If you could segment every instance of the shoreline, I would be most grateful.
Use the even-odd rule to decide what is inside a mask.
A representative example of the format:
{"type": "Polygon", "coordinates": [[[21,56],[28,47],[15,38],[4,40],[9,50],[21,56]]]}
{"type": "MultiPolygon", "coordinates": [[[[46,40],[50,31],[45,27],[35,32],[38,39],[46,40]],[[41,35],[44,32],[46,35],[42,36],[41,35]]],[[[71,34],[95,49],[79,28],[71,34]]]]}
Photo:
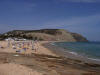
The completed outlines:
{"type": "MultiPolygon", "coordinates": [[[[67,57],[67,58],[63,56],[62,56],[64,54],[60,55],[61,53],[60,51],[58,51],[59,48],[61,50],[63,48],[55,47],[56,46],[50,45],[51,42],[50,41],[39,41],[38,43],[40,44],[38,44],[39,45],[39,49],[37,50],[37,52],[34,52],[33,50],[30,49],[29,50],[27,50],[27,52],[24,55],[23,53],[16,53],[14,50],[11,49],[11,48],[2,49],[0,50],[0,65],[2,65],[2,67],[0,67],[1,68],[1,70],[3,69],[4,71],[3,73],[5,72],[5,73],[7,73],[7,74],[4,75],[8,75],[8,72],[12,73],[11,72],[17,73],[15,71],[15,69],[18,70],[19,73],[22,75],[25,75],[25,74],[21,74],[21,72],[23,73],[23,70],[24,70],[25,73],[27,73],[29,72],[32,73],[32,75],[34,74],[34,75],[89,75],[89,74],[92,74],[92,75],[100,75],[100,65],[97,64],[85,63],[79,60],[76,60],[76,59],[71,59],[67,57]],[[23,68],[23,70],[21,72],[19,72],[20,69],[19,68],[17,68],[17,65],[23,68]],[[8,69],[6,70],[6,67],[10,67],[11,68],[9,72],[8,69]],[[13,67],[11,67],[13,64],[15,67],[14,67],[14,70],[13,67]],[[54,49],[55,49],[55,52],[54,52],[54,49]],[[13,69],[13,71],[11,69],[13,69]],[[31,71],[28,70],[31,70],[31,71]],[[5,65],[7,65],[5,66],[5,65]],[[4,67],[2,68],[2,67],[4,67]],[[37,73],[35,74],[35,73],[37,73]],[[4,69],[3,68],[4,68],[4,69]],[[6,71],[5,70],[6,70],[6,71]],[[31,72],[32,71],[32,72],[31,72]]],[[[27,74],[27,75],[30,75],[30,74],[27,74]]],[[[52,41],[53,43],[54,41],[52,41]]],[[[70,53],[69,55],[71,55],[70,53]]],[[[0,71],[2,73],[2,71],[0,71]]],[[[5,42],[6,43],[6,42],[5,42]]]]}
{"type": "Polygon", "coordinates": [[[55,45],[51,44],[52,43],[57,42],[55,41],[51,41],[43,44],[42,45],[47,48],[54,53],[59,56],[69,58],[76,60],[79,60],[85,63],[99,64],[100,66],[100,60],[92,58],[84,57],[86,56],[79,55],[74,52],[71,52],[63,48],[59,47],[55,45]],[[63,51],[65,50],[67,52],[64,53],[63,51]],[[62,50],[62,51],[61,52],[61,50],[62,50]]]}

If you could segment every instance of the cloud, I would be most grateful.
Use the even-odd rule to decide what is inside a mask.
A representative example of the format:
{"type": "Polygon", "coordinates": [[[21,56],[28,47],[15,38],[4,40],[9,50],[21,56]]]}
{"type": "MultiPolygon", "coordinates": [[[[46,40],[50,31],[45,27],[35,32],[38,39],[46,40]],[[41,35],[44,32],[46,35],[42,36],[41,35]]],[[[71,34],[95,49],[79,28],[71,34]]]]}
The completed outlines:
{"type": "Polygon", "coordinates": [[[58,1],[69,2],[80,2],[89,3],[93,3],[100,2],[100,0],[60,0],[58,1]]]}

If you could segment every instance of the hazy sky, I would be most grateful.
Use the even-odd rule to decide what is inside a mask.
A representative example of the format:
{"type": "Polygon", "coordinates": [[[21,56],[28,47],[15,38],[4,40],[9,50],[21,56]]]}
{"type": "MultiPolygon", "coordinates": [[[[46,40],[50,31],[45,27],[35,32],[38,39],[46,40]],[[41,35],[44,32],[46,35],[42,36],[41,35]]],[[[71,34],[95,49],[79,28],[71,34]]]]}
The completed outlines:
{"type": "Polygon", "coordinates": [[[89,40],[96,41],[100,41],[100,0],[0,0],[0,31],[1,33],[6,32],[10,30],[13,30],[18,29],[16,30],[23,29],[28,29],[26,30],[32,29],[30,30],[36,29],[51,28],[55,28],[66,29],[72,32],[76,32],[81,34],[88,38],[89,40]]]}

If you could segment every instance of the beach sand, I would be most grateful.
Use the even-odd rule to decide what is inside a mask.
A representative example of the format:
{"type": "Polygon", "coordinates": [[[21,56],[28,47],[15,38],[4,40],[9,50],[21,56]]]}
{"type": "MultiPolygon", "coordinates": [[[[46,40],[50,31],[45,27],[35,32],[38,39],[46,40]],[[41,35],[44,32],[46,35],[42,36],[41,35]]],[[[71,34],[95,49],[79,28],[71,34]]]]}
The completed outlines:
{"type": "MultiPolygon", "coordinates": [[[[20,52],[23,54],[30,54],[34,53],[39,54],[44,54],[49,55],[58,56],[56,54],[51,51],[47,48],[44,47],[40,44],[47,43],[49,41],[44,41],[42,42],[38,42],[38,46],[37,44],[38,48],[36,51],[36,52],[33,50],[29,49],[25,52],[20,52]]],[[[13,49],[12,50],[12,46],[8,47],[7,46],[7,42],[5,41],[0,41],[0,46],[1,46],[5,47],[2,49],[1,47],[0,52],[15,53],[17,52],[13,49]]]]}
{"type": "MultiPolygon", "coordinates": [[[[43,74],[36,71],[32,69],[30,69],[24,66],[17,64],[12,63],[8,64],[2,64],[4,63],[0,64],[0,75],[43,75],[43,74]]],[[[23,52],[19,54],[30,55],[34,53],[37,54],[41,54],[45,55],[43,54],[55,56],[57,55],[53,53],[49,50],[41,45],[41,44],[45,42],[40,42],[42,43],[38,43],[38,47],[39,47],[37,51],[36,52],[33,50],[29,49],[25,52],[23,54],[23,52]]],[[[7,47],[7,42],[5,41],[0,41],[0,46],[3,46],[3,48],[0,48],[0,53],[3,53],[1,52],[6,53],[16,53],[16,51],[11,48],[13,47],[7,47]]],[[[18,55],[13,55],[16,56],[18,55]]]]}
{"type": "MultiPolygon", "coordinates": [[[[16,51],[11,48],[5,48],[8,42],[4,41],[0,41],[0,45],[4,47],[4,48],[1,48],[0,49],[0,75],[100,75],[100,65],[96,64],[89,63],[85,63],[79,60],[76,60],[68,58],[62,57],[57,54],[51,50],[53,47],[52,48],[48,48],[45,46],[42,45],[45,44],[50,43],[47,41],[38,42],[38,47],[39,47],[37,51],[35,53],[35,51],[30,49],[28,50],[24,53],[16,53],[16,51]],[[30,73],[32,74],[29,74],[30,73]]],[[[49,47],[51,47],[50,44],[49,47]]]]}
{"type": "Polygon", "coordinates": [[[24,66],[23,66],[16,64],[11,63],[7,64],[0,64],[0,75],[42,75],[42,74],[36,71],[31,69],[24,66]]]}

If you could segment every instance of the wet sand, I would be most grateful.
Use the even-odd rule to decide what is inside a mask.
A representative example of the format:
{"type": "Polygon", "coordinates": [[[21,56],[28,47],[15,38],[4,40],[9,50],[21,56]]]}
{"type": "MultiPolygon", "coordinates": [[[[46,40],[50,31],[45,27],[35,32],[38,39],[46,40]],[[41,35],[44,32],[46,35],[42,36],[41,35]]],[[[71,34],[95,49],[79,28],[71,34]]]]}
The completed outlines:
{"type": "MultiPolygon", "coordinates": [[[[71,52],[69,52],[69,50],[62,48],[52,44],[52,43],[55,43],[51,41],[51,42],[44,43],[42,44],[44,47],[50,49],[52,52],[60,56],[62,56],[62,57],[71,58],[72,59],[80,60],[86,63],[93,63],[93,64],[99,64],[100,65],[100,61],[99,60],[95,60],[95,59],[89,58],[84,56],[86,56],[78,55],[71,52]],[[65,50],[66,52],[64,52],[65,50]]],[[[56,42],[56,41],[55,42],[56,42]]]]}

